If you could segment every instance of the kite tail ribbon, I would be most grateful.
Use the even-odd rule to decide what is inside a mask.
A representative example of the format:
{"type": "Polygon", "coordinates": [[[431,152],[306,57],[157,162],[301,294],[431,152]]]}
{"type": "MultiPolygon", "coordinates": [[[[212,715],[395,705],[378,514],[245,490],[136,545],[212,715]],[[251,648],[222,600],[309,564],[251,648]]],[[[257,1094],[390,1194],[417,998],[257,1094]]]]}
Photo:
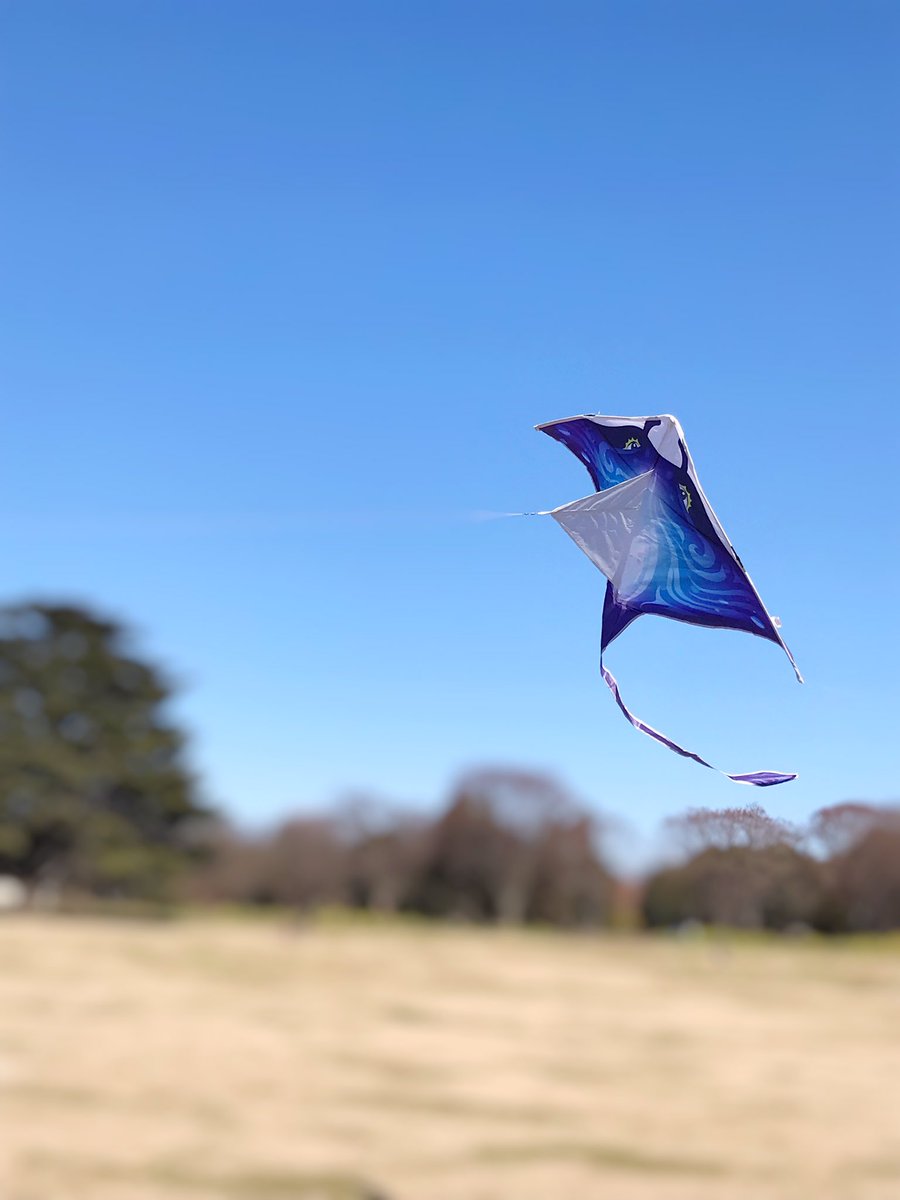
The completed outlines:
{"type": "Polygon", "coordinates": [[[767,771],[739,774],[730,774],[715,767],[697,754],[682,747],[635,716],[628,708],[621,697],[616,679],[603,664],[601,655],[600,667],[602,676],[622,713],[634,728],[657,741],[679,755],[693,760],[699,764],[717,771],[735,782],[762,787],[772,786],[797,779],[796,773],[786,773],[767,771]]]}

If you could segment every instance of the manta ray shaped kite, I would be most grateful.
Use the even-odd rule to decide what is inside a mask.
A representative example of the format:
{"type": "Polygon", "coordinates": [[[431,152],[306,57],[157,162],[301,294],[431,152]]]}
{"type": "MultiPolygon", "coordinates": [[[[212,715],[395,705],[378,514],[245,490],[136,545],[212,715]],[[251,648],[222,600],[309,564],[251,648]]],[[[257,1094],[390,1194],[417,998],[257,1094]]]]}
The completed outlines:
{"type": "MultiPolygon", "coordinates": [[[[633,715],[622,700],[616,680],[603,664],[603,654],[612,641],[641,614],[654,613],[693,624],[742,630],[777,643],[785,650],[799,682],[803,679],[789,650],[703,492],[679,422],[674,416],[632,417],[585,415],[545,423],[535,427],[569,448],[586,466],[597,492],[548,512],[608,578],[601,635],[601,672],[623,714],[634,727],[679,754],[714,770],[711,763],[683,748],[633,715]]],[[[768,787],[795,779],[795,774],[764,771],[745,774],[727,774],[732,781],[768,787]]]]}

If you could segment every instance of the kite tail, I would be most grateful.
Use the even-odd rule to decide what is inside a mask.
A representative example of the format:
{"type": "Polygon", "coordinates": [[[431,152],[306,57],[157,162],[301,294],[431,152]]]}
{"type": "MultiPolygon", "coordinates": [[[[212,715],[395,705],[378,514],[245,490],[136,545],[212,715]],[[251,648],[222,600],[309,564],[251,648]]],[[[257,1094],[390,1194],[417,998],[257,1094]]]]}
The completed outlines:
{"type": "Polygon", "coordinates": [[[633,727],[657,741],[679,755],[693,760],[699,764],[717,771],[735,782],[762,787],[772,786],[797,779],[796,773],[785,773],[766,771],[741,774],[730,774],[715,767],[697,754],[682,747],[632,714],[625,704],[619,692],[617,681],[604,665],[601,658],[600,667],[603,678],[613,695],[619,708],[633,727]]]}

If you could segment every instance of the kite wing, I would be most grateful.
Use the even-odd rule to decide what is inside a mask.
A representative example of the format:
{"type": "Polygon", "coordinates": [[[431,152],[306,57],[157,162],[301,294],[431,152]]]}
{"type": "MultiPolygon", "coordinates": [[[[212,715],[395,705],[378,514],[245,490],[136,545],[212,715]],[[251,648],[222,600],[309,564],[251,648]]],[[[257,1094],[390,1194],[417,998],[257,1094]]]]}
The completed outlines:
{"type": "Polygon", "coordinates": [[[660,441],[662,418],[629,418],[580,416],[541,424],[535,427],[564,445],[584,463],[597,490],[606,490],[655,467],[659,458],[659,452],[650,437],[651,431],[656,431],[654,441],[660,441]]]}
{"type": "MultiPolygon", "coordinates": [[[[702,491],[679,424],[673,416],[641,418],[577,417],[537,427],[569,447],[584,462],[598,491],[549,513],[608,578],[601,643],[601,671],[620,708],[634,726],[677,752],[710,767],[705,760],[681,747],[632,715],[622,700],[615,680],[602,663],[602,652],[638,615],[654,613],[694,624],[742,630],[775,642],[786,651],[799,680],[803,680],[785,643],[702,491]]],[[[766,786],[796,777],[774,772],[728,776],[736,781],[766,786]]]]}

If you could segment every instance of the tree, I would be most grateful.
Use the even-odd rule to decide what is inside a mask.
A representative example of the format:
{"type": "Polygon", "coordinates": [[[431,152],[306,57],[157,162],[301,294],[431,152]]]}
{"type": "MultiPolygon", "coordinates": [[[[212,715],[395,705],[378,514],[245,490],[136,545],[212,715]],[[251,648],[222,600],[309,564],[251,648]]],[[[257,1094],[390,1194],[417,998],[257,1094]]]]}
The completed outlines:
{"type": "Polygon", "coordinates": [[[421,871],[428,844],[428,826],[423,817],[410,814],[379,798],[368,794],[354,794],[342,799],[337,808],[337,828],[342,841],[347,848],[347,894],[351,906],[383,912],[395,912],[403,907],[421,871]]]}
{"type": "Polygon", "coordinates": [[[407,907],[431,915],[450,915],[472,920],[501,922],[546,921],[569,925],[597,923],[609,918],[614,882],[599,857],[596,825],[553,780],[526,772],[494,769],[474,772],[463,778],[451,798],[447,808],[431,831],[418,879],[412,889],[407,907]]]}
{"type": "Polygon", "coordinates": [[[875,805],[854,801],[849,801],[822,808],[814,813],[809,823],[809,836],[813,844],[825,858],[834,858],[845,853],[881,822],[885,813],[875,805]]]}
{"type": "Polygon", "coordinates": [[[828,884],[820,925],[830,931],[890,930],[900,927],[900,809],[854,802],[848,802],[821,809],[811,820],[811,836],[825,856],[824,868],[828,884]]]}
{"type": "Polygon", "coordinates": [[[263,861],[269,901],[302,909],[312,909],[324,904],[346,903],[347,899],[347,848],[342,843],[333,820],[327,816],[308,815],[291,818],[280,825],[266,843],[263,861]]]}
{"type": "Polygon", "coordinates": [[[762,849],[784,844],[796,844],[800,836],[793,827],[768,815],[760,805],[752,803],[739,807],[716,810],[699,808],[692,809],[667,821],[665,826],[668,836],[686,853],[693,854],[710,849],[726,850],[743,848],[762,849]]]}
{"type": "Polygon", "coordinates": [[[0,872],[17,875],[31,888],[90,890],[103,895],[160,896],[184,853],[193,821],[206,814],[195,799],[194,781],[185,764],[184,737],[165,713],[172,690],[158,669],[130,653],[128,634],[120,625],[79,607],[38,603],[0,609],[0,872]]]}
{"type": "Polygon", "coordinates": [[[718,811],[695,809],[667,823],[669,831],[682,849],[682,862],[652,874],[646,884],[643,905],[644,917],[650,926],[669,925],[691,920],[749,928],[783,929],[795,923],[818,924],[824,893],[822,865],[799,848],[800,836],[792,827],[769,816],[757,805],[718,811]]]}
{"type": "Polygon", "coordinates": [[[900,928],[900,820],[896,814],[885,813],[880,822],[869,829],[846,852],[831,863],[834,902],[832,911],[840,914],[842,919],[836,928],[851,931],[886,931],[900,928]]]}

